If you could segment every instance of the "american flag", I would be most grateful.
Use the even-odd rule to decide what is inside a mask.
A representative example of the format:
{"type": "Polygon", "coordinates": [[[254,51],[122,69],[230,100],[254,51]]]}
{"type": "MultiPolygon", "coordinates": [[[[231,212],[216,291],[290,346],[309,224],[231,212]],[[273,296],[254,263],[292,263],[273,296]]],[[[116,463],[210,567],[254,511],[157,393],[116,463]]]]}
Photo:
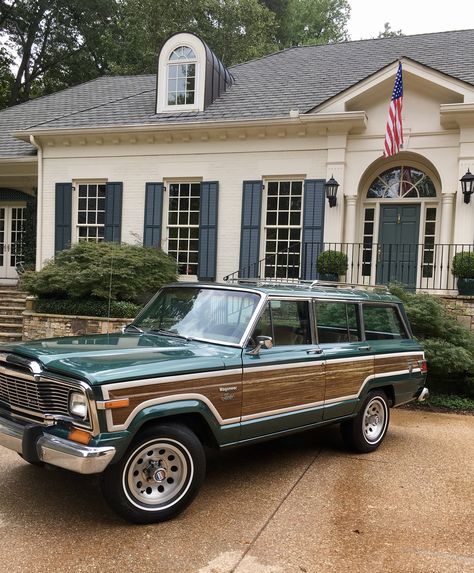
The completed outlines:
{"type": "Polygon", "coordinates": [[[389,109],[389,115],[386,127],[386,133],[384,145],[384,157],[389,157],[398,153],[403,146],[402,110],[403,93],[402,65],[400,61],[398,68],[389,109]]]}

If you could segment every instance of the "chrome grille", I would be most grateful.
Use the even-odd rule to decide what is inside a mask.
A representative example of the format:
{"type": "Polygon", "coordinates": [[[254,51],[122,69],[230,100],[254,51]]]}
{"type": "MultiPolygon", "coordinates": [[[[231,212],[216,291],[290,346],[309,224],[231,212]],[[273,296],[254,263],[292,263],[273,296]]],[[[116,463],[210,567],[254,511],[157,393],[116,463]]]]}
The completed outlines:
{"type": "Polygon", "coordinates": [[[69,412],[68,407],[69,395],[71,387],[59,382],[42,379],[38,382],[31,376],[24,376],[5,369],[0,369],[0,405],[3,405],[15,411],[28,412],[42,417],[47,414],[67,416],[69,412]]]}

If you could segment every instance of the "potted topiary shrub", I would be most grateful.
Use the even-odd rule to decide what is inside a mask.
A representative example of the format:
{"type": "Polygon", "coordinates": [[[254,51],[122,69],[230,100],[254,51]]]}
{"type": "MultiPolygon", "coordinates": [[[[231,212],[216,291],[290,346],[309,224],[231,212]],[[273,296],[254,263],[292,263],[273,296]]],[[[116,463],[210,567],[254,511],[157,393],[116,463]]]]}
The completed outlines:
{"type": "Polygon", "coordinates": [[[348,258],[346,254],[340,251],[328,250],[320,254],[317,259],[317,270],[319,274],[319,278],[322,280],[333,281],[338,281],[340,276],[345,275],[348,267],[348,258]]]}
{"type": "Polygon", "coordinates": [[[459,295],[474,296],[474,252],[458,252],[453,258],[451,271],[454,277],[457,277],[457,284],[459,295]]]}

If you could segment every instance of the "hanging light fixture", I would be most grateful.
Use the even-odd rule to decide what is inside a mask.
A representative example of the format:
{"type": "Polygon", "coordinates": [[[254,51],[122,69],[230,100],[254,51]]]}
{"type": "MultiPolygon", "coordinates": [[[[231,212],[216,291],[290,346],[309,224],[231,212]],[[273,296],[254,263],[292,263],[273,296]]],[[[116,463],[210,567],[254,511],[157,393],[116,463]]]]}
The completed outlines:
{"type": "Polygon", "coordinates": [[[471,195],[474,191],[474,176],[469,169],[467,171],[460,180],[461,184],[462,192],[464,196],[464,201],[467,205],[470,203],[471,195]]]}
{"type": "Polygon", "coordinates": [[[325,190],[328,201],[331,208],[337,205],[337,194],[339,183],[334,179],[333,174],[330,179],[325,183],[325,190]]]}

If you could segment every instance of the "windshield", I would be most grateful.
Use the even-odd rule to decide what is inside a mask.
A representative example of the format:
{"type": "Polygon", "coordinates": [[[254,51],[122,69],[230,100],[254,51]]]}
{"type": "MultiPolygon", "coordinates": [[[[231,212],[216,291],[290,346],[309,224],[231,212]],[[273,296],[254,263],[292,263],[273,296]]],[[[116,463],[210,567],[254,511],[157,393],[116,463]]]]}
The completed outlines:
{"type": "Polygon", "coordinates": [[[213,288],[191,287],[170,287],[162,290],[144,309],[133,323],[133,326],[149,332],[155,331],[160,333],[234,344],[239,344],[260,300],[260,295],[253,293],[213,288]]]}

